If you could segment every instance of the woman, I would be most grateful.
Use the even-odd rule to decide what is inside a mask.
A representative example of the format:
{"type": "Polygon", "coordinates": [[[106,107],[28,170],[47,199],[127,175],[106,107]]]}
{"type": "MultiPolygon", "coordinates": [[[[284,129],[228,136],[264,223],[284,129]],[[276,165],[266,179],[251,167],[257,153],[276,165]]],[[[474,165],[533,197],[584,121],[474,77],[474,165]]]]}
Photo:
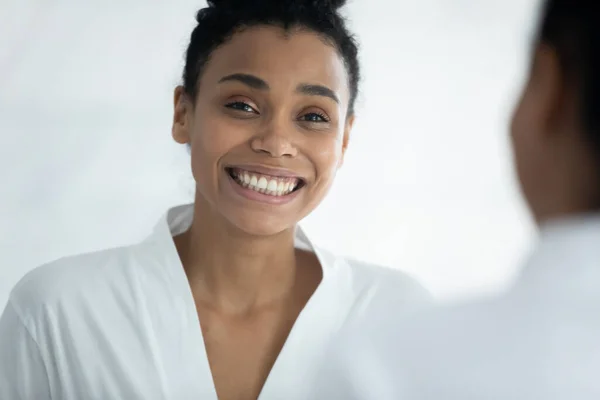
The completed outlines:
{"type": "Polygon", "coordinates": [[[345,321],[359,319],[376,291],[383,298],[408,308],[426,301],[421,287],[399,272],[351,262],[315,248],[296,224],[321,202],[343,160],[353,122],[359,75],[356,45],[338,11],[343,1],[213,1],[199,12],[188,50],[182,85],[175,90],[172,134],[176,141],[189,146],[197,191],[194,204],[172,208],[142,244],[62,259],[28,274],[14,289],[0,324],[0,399],[258,399],[305,399],[322,351],[345,321]]]}

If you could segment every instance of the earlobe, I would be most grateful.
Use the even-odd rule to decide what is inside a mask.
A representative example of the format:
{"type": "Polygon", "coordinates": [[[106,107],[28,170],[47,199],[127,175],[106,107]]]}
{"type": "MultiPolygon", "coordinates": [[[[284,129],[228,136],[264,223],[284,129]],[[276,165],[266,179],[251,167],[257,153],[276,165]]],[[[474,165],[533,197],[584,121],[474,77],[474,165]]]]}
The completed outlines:
{"type": "Polygon", "coordinates": [[[178,86],[174,92],[174,109],[172,131],[172,136],[175,141],[180,144],[188,144],[190,141],[189,129],[188,114],[189,106],[183,86],[178,86]]]}

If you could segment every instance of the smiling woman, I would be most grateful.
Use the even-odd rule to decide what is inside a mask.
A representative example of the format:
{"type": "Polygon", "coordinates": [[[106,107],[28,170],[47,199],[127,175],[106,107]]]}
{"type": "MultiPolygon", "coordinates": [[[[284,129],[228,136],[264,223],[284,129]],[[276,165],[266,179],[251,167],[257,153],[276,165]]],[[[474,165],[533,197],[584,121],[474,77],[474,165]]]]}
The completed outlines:
{"type": "Polygon", "coordinates": [[[14,289],[0,323],[0,399],[25,399],[306,399],[322,353],[343,325],[359,321],[375,303],[386,302],[394,314],[428,303],[426,294],[418,284],[400,272],[340,258],[314,246],[297,224],[321,203],[342,164],[355,116],[354,104],[358,90],[359,72],[356,44],[338,10],[344,1],[293,0],[213,1],[199,12],[187,52],[183,83],[174,93],[173,139],[191,148],[191,166],[196,185],[195,203],[169,209],[146,241],[132,246],[61,259],[29,273],[14,289]]]}

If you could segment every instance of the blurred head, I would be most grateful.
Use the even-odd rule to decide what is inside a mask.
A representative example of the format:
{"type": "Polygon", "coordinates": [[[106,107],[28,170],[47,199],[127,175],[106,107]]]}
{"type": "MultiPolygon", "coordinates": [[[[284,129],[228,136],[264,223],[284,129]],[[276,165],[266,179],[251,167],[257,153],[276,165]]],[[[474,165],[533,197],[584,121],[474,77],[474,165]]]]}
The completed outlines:
{"type": "Polygon", "coordinates": [[[551,219],[599,210],[600,206],[600,12],[593,0],[549,0],[545,5],[538,37],[534,47],[531,67],[528,80],[514,114],[512,124],[512,136],[517,168],[523,192],[538,223],[551,219]]]}
{"type": "Polygon", "coordinates": [[[192,169],[197,188],[196,200],[247,233],[258,235],[276,234],[294,226],[320,203],[331,186],[337,170],[342,164],[354,118],[354,105],[358,90],[359,72],[356,44],[337,9],[345,2],[341,0],[234,0],[224,1],[208,0],[208,7],[200,10],[187,52],[182,86],[176,88],[173,136],[177,142],[190,145],[192,169]]]}

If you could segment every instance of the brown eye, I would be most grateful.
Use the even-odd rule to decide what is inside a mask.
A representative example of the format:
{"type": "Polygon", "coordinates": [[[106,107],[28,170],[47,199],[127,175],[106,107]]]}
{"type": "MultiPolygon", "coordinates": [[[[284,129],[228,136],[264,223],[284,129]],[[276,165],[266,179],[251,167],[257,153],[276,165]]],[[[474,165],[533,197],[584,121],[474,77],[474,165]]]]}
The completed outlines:
{"type": "Polygon", "coordinates": [[[234,110],[258,114],[258,111],[257,111],[252,107],[246,103],[241,101],[237,101],[226,104],[225,107],[226,107],[234,110]]]}
{"type": "Polygon", "coordinates": [[[304,114],[301,118],[302,121],[310,122],[319,123],[329,122],[329,119],[323,114],[315,112],[311,112],[311,113],[304,114]]]}

